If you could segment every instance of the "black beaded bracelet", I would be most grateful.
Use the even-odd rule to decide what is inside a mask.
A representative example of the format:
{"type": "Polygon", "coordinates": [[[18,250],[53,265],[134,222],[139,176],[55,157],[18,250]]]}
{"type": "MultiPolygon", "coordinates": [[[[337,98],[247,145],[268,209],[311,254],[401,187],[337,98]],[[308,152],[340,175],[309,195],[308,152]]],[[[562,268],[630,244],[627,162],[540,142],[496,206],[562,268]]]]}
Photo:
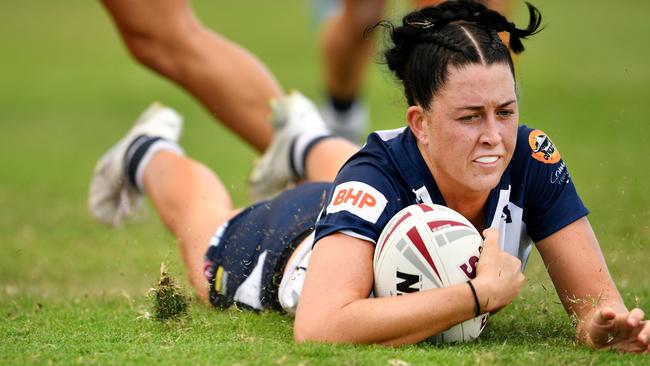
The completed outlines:
{"type": "Polygon", "coordinates": [[[476,311],[476,317],[480,316],[481,314],[480,305],[476,291],[471,281],[467,281],[467,283],[469,286],[473,294],[475,303],[476,311]]]}

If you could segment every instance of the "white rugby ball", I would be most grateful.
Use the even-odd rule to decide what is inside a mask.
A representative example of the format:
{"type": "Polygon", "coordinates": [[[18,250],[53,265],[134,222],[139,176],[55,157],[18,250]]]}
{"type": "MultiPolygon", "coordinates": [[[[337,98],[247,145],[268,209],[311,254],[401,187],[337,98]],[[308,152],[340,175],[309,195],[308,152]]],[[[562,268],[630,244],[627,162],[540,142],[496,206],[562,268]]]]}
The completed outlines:
{"type": "MultiPolygon", "coordinates": [[[[429,204],[418,204],[406,207],[395,215],[384,228],[376,246],[373,263],[374,267],[374,296],[378,297],[406,295],[410,293],[464,283],[476,276],[476,266],[483,243],[482,237],[469,221],[459,213],[445,206],[429,204]]],[[[471,341],[478,337],[486,324],[489,313],[481,316],[465,321],[431,337],[429,341],[433,343],[471,341]]]]}

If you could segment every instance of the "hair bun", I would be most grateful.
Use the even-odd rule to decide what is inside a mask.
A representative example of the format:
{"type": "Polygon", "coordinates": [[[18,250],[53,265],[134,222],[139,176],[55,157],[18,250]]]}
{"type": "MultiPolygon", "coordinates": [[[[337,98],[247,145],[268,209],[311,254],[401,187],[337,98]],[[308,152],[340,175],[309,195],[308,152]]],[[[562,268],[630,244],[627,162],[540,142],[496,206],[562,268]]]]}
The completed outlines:
{"type": "Polygon", "coordinates": [[[436,6],[427,7],[412,13],[404,17],[403,25],[407,27],[413,28],[419,32],[434,32],[453,22],[462,21],[475,23],[478,25],[497,32],[508,32],[510,35],[509,47],[515,53],[521,53],[524,49],[521,39],[524,39],[541,31],[541,14],[538,9],[528,2],[526,2],[529,13],[529,23],[527,27],[523,29],[517,28],[515,24],[511,22],[505,17],[496,11],[489,9],[484,5],[471,0],[459,0],[457,1],[448,1],[436,6]]]}
{"type": "Polygon", "coordinates": [[[521,40],[540,31],[541,15],[535,7],[526,2],[530,15],[528,27],[520,29],[498,12],[490,9],[483,5],[470,0],[447,1],[437,6],[426,7],[412,12],[403,17],[401,26],[394,26],[390,21],[381,21],[367,31],[380,27],[388,28],[392,45],[384,53],[386,65],[402,83],[406,99],[409,105],[419,105],[427,109],[434,95],[444,86],[451,66],[459,67],[474,63],[489,65],[500,63],[509,67],[514,79],[515,73],[511,52],[518,53],[524,50],[521,40]],[[509,50],[497,33],[509,31],[509,50]]]}

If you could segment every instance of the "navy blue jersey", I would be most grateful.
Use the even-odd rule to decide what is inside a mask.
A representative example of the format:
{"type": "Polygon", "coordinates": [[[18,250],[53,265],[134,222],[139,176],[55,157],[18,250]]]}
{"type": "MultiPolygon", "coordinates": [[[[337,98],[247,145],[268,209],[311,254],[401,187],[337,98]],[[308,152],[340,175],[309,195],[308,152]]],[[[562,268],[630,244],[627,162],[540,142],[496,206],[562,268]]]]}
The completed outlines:
{"type": "MultiPolygon", "coordinates": [[[[366,145],[346,163],[337,176],[324,213],[316,225],[316,241],[335,232],[339,232],[376,243],[384,227],[395,214],[408,205],[422,203],[446,204],[428,168],[417,147],[415,137],[407,127],[394,130],[382,131],[371,134],[366,145]]],[[[489,194],[485,222],[500,230],[500,242],[502,249],[521,259],[523,270],[533,243],[545,238],[589,213],[579,197],[571,180],[566,166],[552,142],[543,132],[519,125],[515,152],[499,183],[489,194]]]]}

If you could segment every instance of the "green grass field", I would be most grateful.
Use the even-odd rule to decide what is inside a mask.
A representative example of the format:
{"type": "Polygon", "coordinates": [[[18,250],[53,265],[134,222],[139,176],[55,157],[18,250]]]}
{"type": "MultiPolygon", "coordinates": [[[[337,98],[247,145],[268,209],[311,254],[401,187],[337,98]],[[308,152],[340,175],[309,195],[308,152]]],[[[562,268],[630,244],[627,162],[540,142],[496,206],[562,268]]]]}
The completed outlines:
{"type": "MultiPolygon", "coordinates": [[[[0,30],[0,341],[0,364],[139,364],[310,365],[547,364],[606,365],[649,364],[650,357],[591,351],[575,344],[570,319],[563,311],[537,253],[530,259],[525,289],[513,305],[494,316],[478,342],[448,346],[419,345],[399,348],[339,345],[294,345],[291,318],[275,313],[254,314],[236,309],[222,313],[193,303],[190,318],[177,323],[162,324],[141,316],[148,308],[147,289],[156,282],[161,262],[166,262],[175,276],[184,277],[174,241],[150,209],[149,219],[117,231],[94,223],[87,212],[86,199],[89,179],[97,157],[126,131],[136,116],[155,98],[175,107],[187,117],[183,144],[188,152],[218,172],[240,206],[247,203],[245,181],[254,152],[220,126],[184,92],[135,63],[126,52],[109,19],[97,1],[58,1],[5,2],[0,30]]],[[[545,130],[559,147],[585,203],[614,278],[628,305],[638,304],[650,312],[650,224],[648,103],[650,99],[650,48],[648,44],[650,3],[628,0],[603,2],[550,0],[537,2],[548,28],[525,44],[528,49],[519,60],[522,122],[545,130]]],[[[203,22],[247,47],[265,62],[286,88],[296,88],[317,99],[322,85],[309,1],[253,1],[215,3],[203,0],[192,2],[203,22]]],[[[366,96],[371,109],[373,129],[403,126],[404,103],[394,81],[383,66],[370,71],[366,96]]]]}

